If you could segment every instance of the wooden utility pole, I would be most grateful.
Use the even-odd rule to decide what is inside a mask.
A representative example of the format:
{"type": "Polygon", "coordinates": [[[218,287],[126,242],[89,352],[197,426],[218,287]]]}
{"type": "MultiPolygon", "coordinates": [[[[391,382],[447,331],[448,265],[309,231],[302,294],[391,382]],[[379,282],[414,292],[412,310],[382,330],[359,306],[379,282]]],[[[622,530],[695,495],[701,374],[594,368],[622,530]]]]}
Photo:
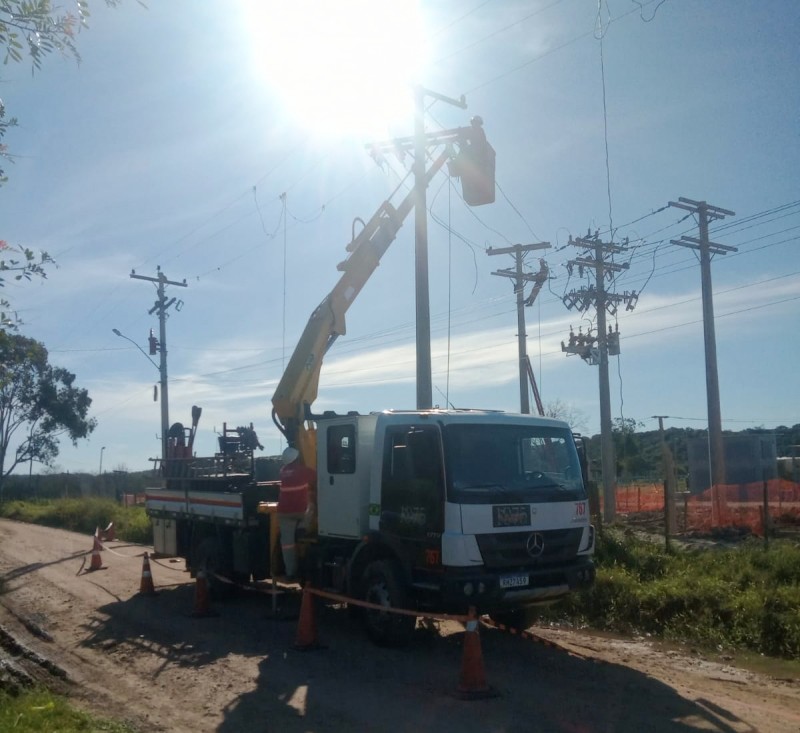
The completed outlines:
{"type": "MultiPolygon", "coordinates": [[[[526,328],[524,310],[525,305],[532,305],[542,286],[548,277],[549,271],[545,262],[541,259],[539,273],[535,274],[527,273],[523,271],[524,254],[531,251],[549,248],[552,245],[548,242],[523,245],[519,244],[501,248],[488,248],[487,255],[511,254],[515,259],[515,267],[494,271],[493,275],[511,278],[514,282],[514,291],[516,296],[518,331],[519,378],[520,400],[520,410],[522,414],[530,414],[529,392],[528,388],[529,370],[529,363],[526,346],[526,328]],[[532,281],[534,285],[529,298],[524,298],[524,286],[527,281],[532,281]]],[[[542,414],[541,405],[537,399],[537,407],[542,414]]]]}
{"type": "Polygon", "coordinates": [[[684,236],[679,240],[671,240],[672,244],[691,248],[700,251],[702,300],[704,333],[708,426],[709,431],[710,475],[710,483],[712,495],[712,521],[719,521],[719,509],[718,486],[724,483],[726,478],[717,361],[711,273],[711,255],[739,251],[735,247],[710,242],[708,231],[709,220],[723,219],[727,216],[735,216],[734,212],[699,201],[680,197],[677,202],[670,201],[668,205],[689,211],[698,217],[699,238],[684,236]]]}
{"type": "Polygon", "coordinates": [[[165,285],[187,287],[186,280],[179,282],[169,280],[157,266],[157,277],[152,277],[137,275],[133,270],[129,276],[134,279],[145,280],[157,284],[157,298],[155,304],[148,312],[150,314],[157,313],[159,318],[159,335],[158,350],[160,354],[160,362],[159,367],[160,375],[161,429],[162,461],[166,461],[167,453],[169,422],[167,366],[166,325],[167,310],[177,301],[175,297],[168,301],[165,294],[165,285]]]}
{"type": "Polygon", "coordinates": [[[569,346],[562,344],[562,351],[569,353],[579,353],[588,363],[599,365],[599,388],[601,435],[601,456],[603,491],[604,518],[606,522],[613,522],[616,516],[616,501],[615,492],[616,476],[611,413],[608,358],[610,341],[614,342],[612,353],[619,354],[619,333],[607,333],[606,313],[615,314],[620,301],[626,301],[630,310],[638,298],[636,293],[615,294],[606,291],[605,280],[628,267],[628,262],[620,265],[606,259],[606,257],[624,253],[628,247],[602,242],[596,234],[574,240],[570,235],[569,244],[585,250],[581,256],[570,261],[567,266],[571,273],[577,267],[581,275],[587,269],[595,271],[595,286],[567,293],[562,300],[568,308],[576,308],[582,312],[592,307],[596,308],[597,324],[597,337],[589,335],[578,343],[571,333],[569,346]]]}

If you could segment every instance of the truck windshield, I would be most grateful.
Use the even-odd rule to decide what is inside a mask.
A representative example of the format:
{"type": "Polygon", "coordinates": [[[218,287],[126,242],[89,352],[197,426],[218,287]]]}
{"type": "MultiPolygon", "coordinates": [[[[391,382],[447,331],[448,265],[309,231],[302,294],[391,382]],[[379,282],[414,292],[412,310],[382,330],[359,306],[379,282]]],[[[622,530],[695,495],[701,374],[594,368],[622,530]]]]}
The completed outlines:
{"type": "Polygon", "coordinates": [[[458,503],[534,503],[582,500],[586,498],[578,456],[572,434],[566,429],[537,425],[521,425],[452,424],[445,427],[444,436],[446,459],[448,500],[458,503]]]}

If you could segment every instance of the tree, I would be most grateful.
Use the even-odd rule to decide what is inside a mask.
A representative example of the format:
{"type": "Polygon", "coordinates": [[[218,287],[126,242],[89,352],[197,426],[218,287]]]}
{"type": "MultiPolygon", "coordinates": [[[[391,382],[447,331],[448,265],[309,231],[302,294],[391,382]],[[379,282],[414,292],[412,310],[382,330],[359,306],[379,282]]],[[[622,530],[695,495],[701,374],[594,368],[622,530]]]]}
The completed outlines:
{"type": "MultiPolygon", "coordinates": [[[[0,289],[5,286],[5,273],[12,272],[15,280],[31,280],[34,276],[43,278],[47,277],[45,265],[54,263],[53,259],[44,251],[37,255],[30,249],[11,246],[5,240],[0,240],[0,289]]],[[[15,313],[10,310],[10,303],[4,298],[0,297],[0,328],[16,329],[20,321],[15,313]]]]}
{"type": "Polygon", "coordinates": [[[17,466],[28,461],[50,466],[59,452],[59,437],[66,434],[75,446],[79,439],[86,438],[95,428],[96,420],[87,416],[91,401],[87,391],[74,386],[75,375],[63,368],[49,364],[47,351],[42,344],[29,338],[0,329],[0,501],[2,497],[3,484],[17,466]],[[15,451],[9,451],[13,438],[17,443],[15,451]]]}
{"type": "Polygon", "coordinates": [[[620,418],[613,419],[612,433],[615,446],[615,451],[617,462],[617,476],[630,478],[639,475],[647,470],[648,464],[642,454],[641,442],[636,430],[645,427],[643,423],[632,418],[620,418]]]}
{"type": "Polygon", "coordinates": [[[562,402],[559,398],[547,403],[544,407],[545,416],[562,420],[568,423],[574,432],[585,432],[587,429],[587,417],[582,411],[562,402]]]}

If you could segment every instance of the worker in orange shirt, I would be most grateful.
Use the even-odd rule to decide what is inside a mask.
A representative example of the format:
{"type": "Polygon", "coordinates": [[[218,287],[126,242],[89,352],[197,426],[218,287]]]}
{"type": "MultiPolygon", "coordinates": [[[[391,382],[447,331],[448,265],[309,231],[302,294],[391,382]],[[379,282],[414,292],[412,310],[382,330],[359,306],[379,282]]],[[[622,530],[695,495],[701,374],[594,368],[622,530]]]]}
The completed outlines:
{"type": "Polygon", "coordinates": [[[316,479],[315,471],[305,466],[300,460],[299,450],[287,446],[282,455],[283,465],[280,471],[280,491],[277,509],[279,523],[281,547],[287,580],[295,580],[297,571],[296,531],[305,518],[311,488],[316,479]]]}

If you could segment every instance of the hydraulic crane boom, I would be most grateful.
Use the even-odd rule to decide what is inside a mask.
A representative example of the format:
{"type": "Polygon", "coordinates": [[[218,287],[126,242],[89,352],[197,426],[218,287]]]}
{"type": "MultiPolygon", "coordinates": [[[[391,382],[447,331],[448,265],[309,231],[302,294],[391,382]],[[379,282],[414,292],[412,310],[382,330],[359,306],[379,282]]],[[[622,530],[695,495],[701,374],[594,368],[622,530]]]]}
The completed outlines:
{"type": "MultiPolygon", "coordinates": [[[[345,314],[381,260],[406,218],[415,206],[417,196],[415,187],[396,208],[387,200],[346,248],[350,255],[336,268],[343,273],[333,289],[313,312],[297,344],[273,396],[273,420],[288,442],[299,450],[306,466],[316,468],[315,430],[309,423],[310,406],[317,397],[320,372],[324,356],[337,337],[346,333],[345,314]]],[[[470,127],[455,128],[426,135],[427,144],[446,146],[425,172],[423,182],[426,188],[434,177],[451,158],[450,175],[461,178],[465,202],[471,206],[494,202],[494,151],[488,143],[479,117],[473,117],[470,127]],[[454,155],[451,143],[461,146],[458,155],[454,155]]],[[[395,139],[387,149],[406,150],[414,147],[415,139],[395,139]]]]}
{"type": "MultiPolygon", "coordinates": [[[[347,246],[349,257],[337,266],[342,275],[332,290],[313,312],[299,340],[273,396],[273,419],[290,444],[295,445],[300,451],[306,465],[314,467],[315,459],[313,431],[305,427],[306,411],[317,397],[320,372],[324,356],[337,337],[346,333],[345,314],[395,238],[405,219],[414,207],[415,194],[412,190],[396,208],[386,200],[361,231],[347,246]]],[[[445,149],[426,172],[426,186],[452,155],[445,149]]]]}

